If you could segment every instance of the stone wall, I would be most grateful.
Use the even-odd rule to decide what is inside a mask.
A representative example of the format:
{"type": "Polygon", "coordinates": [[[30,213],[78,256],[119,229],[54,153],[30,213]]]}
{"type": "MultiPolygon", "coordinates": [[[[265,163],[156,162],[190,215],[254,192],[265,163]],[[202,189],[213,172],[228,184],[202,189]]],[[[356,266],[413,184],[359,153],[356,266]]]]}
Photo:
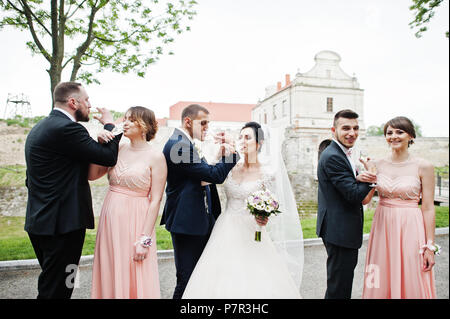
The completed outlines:
{"type": "MultiPolygon", "coordinates": [[[[300,210],[305,215],[316,212],[317,204],[317,181],[316,177],[317,163],[317,149],[321,141],[331,137],[330,132],[326,132],[314,130],[306,131],[300,128],[291,127],[286,129],[285,138],[283,145],[283,156],[300,210]]],[[[4,142],[0,150],[1,165],[24,164],[24,152],[23,148],[26,137],[27,129],[16,127],[7,127],[0,123],[0,142],[4,142]]],[[[410,147],[411,154],[428,160],[436,166],[444,166],[449,164],[449,138],[431,138],[425,137],[416,139],[416,143],[410,147]]],[[[0,214],[11,216],[24,216],[26,205],[26,187],[9,187],[0,189],[0,214]]],[[[370,157],[377,158],[388,156],[389,149],[383,137],[361,137],[354,148],[365,150],[370,157]]],[[[92,190],[94,211],[97,216],[100,212],[102,203],[107,190],[107,184],[103,185],[93,185],[92,190]]],[[[161,127],[152,143],[156,149],[161,150],[174,128],[161,127]]],[[[226,198],[221,184],[218,188],[224,210],[226,203],[226,198]]],[[[89,122],[88,127],[91,135],[95,135],[99,126],[89,122]]],[[[359,154],[356,150],[355,155],[356,161],[359,154]]],[[[444,184],[448,186],[448,181],[444,184]]]]}
{"type": "MultiPolygon", "coordinates": [[[[311,206],[311,202],[317,201],[317,177],[318,147],[322,140],[331,138],[331,133],[315,130],[305,130],[304,128],[292,127],[288,127],[285,132],[285,139],[283,143],[283,155],[296,198],[301,208],[308,210],[311,206]]],[[[424,158],[430,162],[435,166],[442,166],[449,165],[449,137],[420,137],[415,139],[415,143],[410,148],[411,155],[417,157],[424,158]]],[[[370,158],[378,159],[389,156],[390,152],[389,148],[385,140],[384,136],[372,137],[360,137],[355,146],[354,159],[357,164],[360,150],[364,150],[370,158]]]]}

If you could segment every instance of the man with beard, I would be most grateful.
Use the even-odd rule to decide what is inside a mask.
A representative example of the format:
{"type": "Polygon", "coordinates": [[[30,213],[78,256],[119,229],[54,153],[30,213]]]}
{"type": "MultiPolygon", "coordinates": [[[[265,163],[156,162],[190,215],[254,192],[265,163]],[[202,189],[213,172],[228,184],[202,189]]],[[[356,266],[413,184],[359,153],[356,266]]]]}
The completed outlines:
{"type": "MultiPolygon", "coordinates": [[[[87,177],[89,163],[112,167],[116,164],[121,134],[115,137],[111,132],[107,133],[111,141],[105,144],[100,144],[91,138],[88,132],[79,122],[89,122],[90,102],[86,90],[77,82],[62,82],[56,86],[53,94],[54,108],[48,116],[34,126],[28,135],[25,146],[25,156],[27,168],[26,177],[26,185],[28,189],[28,197],[25,226],[42,270],[38,282],[38,299],[55,298],[71,298],[74,286],[74,281],[84,241],[86,229],[94,229],[94,219],[90,189],[87,177]]],[[[107,109],[99,109],[101,116],[96,118],[104,125],[105,130],[111,131],[114,127],[112,115],[107,109]]]]}

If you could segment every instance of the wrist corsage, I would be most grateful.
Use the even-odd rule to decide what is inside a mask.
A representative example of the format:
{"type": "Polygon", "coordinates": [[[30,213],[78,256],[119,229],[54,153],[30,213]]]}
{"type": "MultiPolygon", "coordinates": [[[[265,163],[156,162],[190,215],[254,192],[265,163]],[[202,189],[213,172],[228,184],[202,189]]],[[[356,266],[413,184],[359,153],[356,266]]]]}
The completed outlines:
{"type": "Polygon", "coordinates": [[[425,246],[424,244],[419,251],[420,254],[423,254],[426,248],[427,249],[428,249],[436,255],[440,255],[441,251],[441,246],[437,245],[438,244],[433,244],[433,243],[430,239],[425,246]]]}
{"type": "Polygon", "coordinates": [[[150,236],[146,236],[144,235],[140,237],[139,241],[135,243],[135,245],[138,244],[145,248],[149,248],[152,244],[152,240],[150,236]]]}

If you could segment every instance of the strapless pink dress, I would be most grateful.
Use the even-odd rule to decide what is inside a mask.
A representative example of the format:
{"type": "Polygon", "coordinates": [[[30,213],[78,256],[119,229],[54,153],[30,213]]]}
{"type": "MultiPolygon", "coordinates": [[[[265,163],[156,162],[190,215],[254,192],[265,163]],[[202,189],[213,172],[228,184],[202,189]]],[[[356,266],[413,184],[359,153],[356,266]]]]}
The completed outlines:
{"type": "Polygon", "coordinates": [[[436,298],[434,275],[433,270],[425,273],[422,269],[423,258],[419,251],[422,245],[426,244],[425,226],[422,212],[418,205],[421,193],[421,181],[419,177],[419,159],[411,159],[402,163],[395,163],[385,160],[377,161],[377,189],[380,199],[374,215],[368,245],[366,259],[363,294],[361,298],[392,299],[425,299],[436,298]]]}
{"type": "Polygon", "coordinates": [[[149,195],[151,184],[151,171],[149,163],[151,147],[139,148],[134,148],[129,144],[121,144],[119,149],[117,165],[109,170],[108,175],[110,187],[105,199],[100,216],[94,256],[91,298],[121,298],[125,299],[146,298],[160,298],[160,291],[158,271],[156,239],[154,229],[152,235],[153,242],[146,259],[140,263],[132,260],[134,253],[134,243],[139,239],[150,202],[149,195]]]}

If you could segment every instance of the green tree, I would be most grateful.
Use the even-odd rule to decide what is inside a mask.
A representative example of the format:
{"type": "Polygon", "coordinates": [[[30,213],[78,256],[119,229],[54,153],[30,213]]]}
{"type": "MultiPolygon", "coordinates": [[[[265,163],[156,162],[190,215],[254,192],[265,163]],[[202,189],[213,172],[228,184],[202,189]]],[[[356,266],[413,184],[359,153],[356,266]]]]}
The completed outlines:
{"type": "MultiPolygon", "coordinates": [[[[384,123],[383,123],[379,126],[373,125],[368,127],[366,130],[366,135],[369,136],[383,136],[384,134],[384,123]]],[[[413,124],[415,129],[416,135],[416,137],[422,137],[422,131],[421,126],[413,121],[411,121],[413,124]]]]}
{"type": "MultiPolygon", "coordinates": [[[[408,8],[414,12],[415,19],[409,23],[411,28],[420,28],[415,34],[416,37],[419,38],[421,37],[423,32],[427,31],[426,25],[431,19],[434,15],[437,8],[441,4],[443,0],[413,0],[413,4],[408,8]]],[[[449,38],[449,31],[446,32],[446,37],[449,38]]]]}
{"type": "Polygon", "coordinates": [[[384,125],[383,123],[380,127],[378,126],[373,125],[368,127],[366,131],[366,135],[369,136],[382,136],[384,134],[383,129],[384,125]]]}
{"type": "Polygon", "coordinates": [[[30,32],[31,38],[26,44],[33,54],[41,54],[49,64],[47,71],[50,78],[50,89],[52,93],[56,85],[61,82],[63,70],[71,66],[69,81],[79,80],[86,83],[100,83],[94,75],[107,69],[120,73],[126,73],[133,71],[140,77],[144,77],[147,67],[158,60],[160,55],[164,54],[163,46],[174,41],[174,36],[190,30],[189,26],[185,25],[186,19],[191,20],[196,13],[193,8],[197,3],[193,0],[58,0],[0,0],[1,15],[0,20],[0,30],[7,26],[30,32]]]}

